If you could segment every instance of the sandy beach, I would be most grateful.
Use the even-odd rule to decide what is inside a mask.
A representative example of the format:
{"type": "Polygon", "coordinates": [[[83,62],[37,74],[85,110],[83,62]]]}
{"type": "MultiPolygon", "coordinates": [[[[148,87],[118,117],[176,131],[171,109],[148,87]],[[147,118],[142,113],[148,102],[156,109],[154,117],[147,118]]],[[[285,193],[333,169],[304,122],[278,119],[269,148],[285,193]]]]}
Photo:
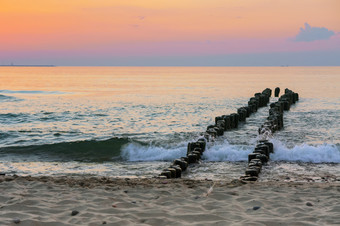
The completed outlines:
{"type": "Polygon", "coordinates": [[[251,182],[245,183],[238,180],[226,181],[196,180],[179,179],[167,180],[140,178],[72,177],[36,177],[0,176],[0,225],[99,225],[103,224],[112,225],[336,225],[340,223],[340,183],[274,182],[251,182]]]}

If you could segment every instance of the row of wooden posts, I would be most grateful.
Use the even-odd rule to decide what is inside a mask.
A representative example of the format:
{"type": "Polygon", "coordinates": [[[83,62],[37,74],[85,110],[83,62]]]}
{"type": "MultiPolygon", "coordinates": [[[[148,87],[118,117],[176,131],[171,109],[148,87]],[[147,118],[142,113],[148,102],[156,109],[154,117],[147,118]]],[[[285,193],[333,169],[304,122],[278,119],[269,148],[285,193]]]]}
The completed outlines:
{"type": "MultiPolygon", "coordinates": [[[[288,89],[285,89],[285,94],[282,95],[277,102],[270,104],[269,115],[267,119],[264,124],[260,127],[258,131],[261,136],[265,138],[258,141],[254,151],[248,155],[248,166],[245,172],[245,175],[240,177],[241,180],[250,181],[256,181],[261,170],[263,165],[267,163],[270,157],[270,154],[274,152],[274,148],[273,143],[269,142],[266,138],[270,137],[275,131],[283,129],[283,112],[289,110],[291,105],[299,100],[299,95],[288,89]]],[[[279,92],[279,88],[275,88],[275,95],[278,95],[279,92]]]]}
{"type": "Polygon", "coordinates": [[[263,93],[255,93],[253,97],[250,98],[247,105],[243,107],[237,109],[237,113],[233,113],[229,115],[224,115],[215,117],[215,124],[208,126],[202,137],[195,142],[188,143],[187,151],[187,155],[178,159],[174,160],[171,165],[163,170],[158,177],[161,178],[177,178],[181,177],[181,173],[187,169],[190,164],[196,163],[200,160],[202,155],[206,148],[206,142],[217,137],[223,135],[225,131],[233,129],[238,128],[239,122],[245,122],[247,117],[248,117],[253,113],[257,112],[258,108],[266,106],[269,102],[272,93],[272,89],[267,88],[261,92],[263,93]]]}
{"type": "MultiPolygon", "coordinates": [[[[215,117],[215,125],[209,125],[204,133],[202,138],[200,138],[195,142],[188,143],[187,151],[187,155],[173,161],[171,165],[160,173],[159,178],[177,178],[181,177],[182,172],[185,171],[190,164],[197,163],[201,158],[206,148],[206,142],[217,137],[223,135],[225,131],[232,129],[237,128],[239,122],[245,122],[247,117],[258,110],[261,107],[267,106],[272,93],[271,89],[267,88],[261,92],[263,93],[257,93],[248,101],[248,105],[237,109],[237,113],[215,117]]],[[[266,138],[273,134],[274,132],[283,128],[283,111],[288,111],[291,105],[299,100],[299,94],[285,88],[285,93],[281,96],[277,102],[270,104],[269,115],[266,121],[258,130],[259,134],[266,138]]],[[[261,139],[256,146],[254,152],[248,155],[248,166],[245,172],[245,176],[240,177],[241,180],[250,181],[256,181],[262,168],[262,165],[267,163],[270,157],[270,154],[274,152],[273,144],[266,139],[261,139]]],[[[278,97],[281,88],[277,87],[275,90],[275,97],[278,97]]]]}

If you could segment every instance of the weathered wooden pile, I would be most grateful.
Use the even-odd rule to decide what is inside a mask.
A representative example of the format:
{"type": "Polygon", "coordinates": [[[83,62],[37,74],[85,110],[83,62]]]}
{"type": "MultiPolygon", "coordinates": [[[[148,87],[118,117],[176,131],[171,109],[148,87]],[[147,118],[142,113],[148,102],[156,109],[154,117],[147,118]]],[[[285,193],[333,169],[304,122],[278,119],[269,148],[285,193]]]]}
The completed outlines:
{"type": "MultiPolygon", "coordinates": [[[[266,138],[272,135],[275,131],[283,129],[283,112],[289,110],[291,105],[299,100],[299,95],[288,89],[285,89],[285,94],[282,95],[277,102],[270,104],[269,115],[265,123],[258,130],[259,134],[266,138]]],[[[256,181],[260,172],[262,168],[262,165],[267,163],[270,157],[270,154],[274,152],[273,144],[266,139],[263,139],[258,141],[254,151],[248,155],[248,166],[245,172],[245,176],[241,176],[240,179],[247,181],[256,181]]],[[[279,90],[277,87],[275,90],[275,95],[278,96],[279,90]]]]}
{"type": "Polygon", "coordinates": [[[260,93],[255,93],[253,97],[248,101],[248,105],[237,109],[237,113],[233,113],[229,115],[224,115],[215,117],[215,124],[208,126],[206,131],[203,136],[208,140],[212,137],[222,136],[225,131],[233,129],[238,128],[239,122],[245,122],[248,117],[253,113],[257,112],[258,108],[266,106],[269,102],[270,97],[272,93],[271,89],[267,88],[260,93]]]}
{"type": "Polygon", "coordinates": [[[229,115],[224,115],[215,117],[215,124],[208,126],[202,137],[195,142],[188,143],[187,151],[187,155],[178,159],[174,160],[170,166],[166,168],[160,173],[159,178],[177,178],[181,177],[181,173],[187,169],[188,165],[198,162],[201,158],[206,147],[206,143],[218,136],[222,136],[225,131],[233,129],[238,128],[239,122],[245,122],[247,117],[249,117],[252,113],[257,112],[258,108],[266,106],[269,102],[272,93],[272,89],[267,88],[261,92],[263,93],[255,93],[253,97],[249,99],[247,106],[242,107],[237,109],[237,113],[233,113],[229,115]]]}

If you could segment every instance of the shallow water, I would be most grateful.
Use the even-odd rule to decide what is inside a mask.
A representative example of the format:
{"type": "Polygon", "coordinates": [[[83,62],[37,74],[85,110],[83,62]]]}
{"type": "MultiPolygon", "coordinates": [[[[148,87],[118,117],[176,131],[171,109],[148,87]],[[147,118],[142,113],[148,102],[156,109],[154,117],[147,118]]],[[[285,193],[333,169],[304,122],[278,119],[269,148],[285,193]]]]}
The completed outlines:
{"type": "MultiPolygon", "coordinates": [[[[304,168],[310,167],[312,172],[319,172],[317,168],[321,165],[338,177],[340,173],[339,165],[340,161],[339,134],[340,92],[338,88],[340,81],[340,67],[203,67],[80,67],[24,68],[7,67],[0,70],[0,172],[36,175],[84,174],[114,176],[134,175],[154,176],[172,160],[185,155],[187,143],[196,139],[209,125],[214,123],[215,116],[234,113],[238,107],[246,105],[250,97],[266,88],[281,87],[281,94],[287,88],[299,93],[300,99],[289,111],[284,113],[284,129],[275,133],[272,139],[276,149],[271,161],[277,165],[292,164],[285,172],[293,172],[300,169],[299,163],[305,163],[304,168]]],[[[221,137],[210,143],[203,157],[203,162],[189,170],[185,177],[229,178],[238,177],[244,172],[247,156],[254,148],[257,138],[257,128],[264,122],[269,108],[264,107],[247,119],[246,123],[241,123],[238,129],[228,131],[221,137]]],[[[274,172],[281,167],[272,166],[274,172]]],[[[271,101],[278,99],[272,97],[271,101]]]]}

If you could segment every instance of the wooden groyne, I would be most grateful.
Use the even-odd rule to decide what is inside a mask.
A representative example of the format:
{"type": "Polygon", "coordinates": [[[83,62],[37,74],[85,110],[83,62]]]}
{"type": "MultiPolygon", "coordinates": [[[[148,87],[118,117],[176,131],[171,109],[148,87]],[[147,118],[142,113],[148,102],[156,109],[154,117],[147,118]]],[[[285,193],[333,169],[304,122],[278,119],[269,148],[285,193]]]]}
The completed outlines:
{"type": "MultiPolygon", "coordinates": [[[[258,143],[253,152],[248,155],[248,166],[245,171],[245,175],[240,177],[241,180],[250,181],[256,181],[262,169],[262,166],[267,163],[270,158],[270,154],[274,152],[274,148],[273,143],[269,142],[268,139],[272,134],[279,130],[283,129],[284,126],[283,121],[283,112],[289,110],[291,105],[298,101],[300,96],[296,93],[288,89],[285,89],[285,93],[281,96],[277,102],[270,104],[269,115],[264,123],[258,130],[259,135],[263,138],[258,141],[258,143]]],[[[276,89],[280,88],[275,88],[275,96],[277,93],[276,89]]]]}
{"type": "Polygon", "coordinates": [[[215,124],[208,126],[205,132],[202,133],[202,137],[198,138],[197,141],[188,143],[186,156],[180,158],[173,161],[171,165],[163,170],[158,177],[161,178],[177,178],[181,177],[182,172],[186,170],[189,165],[196,163],[200,160],[206,148],[206,144],[210,141],[219,136],[222,136],[224,133],[226,131],[238,128],[239,122],[245,122],[247,117],[256,112],[260,108],[266,106],[269,102],[270,98],[272,94],[272,89],[267,88],[260,93],[255,93],[253,97],[250,98],[246,106],[237,109],[237,112],[232,114],[219,116],[215,117],[215,124]]]}

